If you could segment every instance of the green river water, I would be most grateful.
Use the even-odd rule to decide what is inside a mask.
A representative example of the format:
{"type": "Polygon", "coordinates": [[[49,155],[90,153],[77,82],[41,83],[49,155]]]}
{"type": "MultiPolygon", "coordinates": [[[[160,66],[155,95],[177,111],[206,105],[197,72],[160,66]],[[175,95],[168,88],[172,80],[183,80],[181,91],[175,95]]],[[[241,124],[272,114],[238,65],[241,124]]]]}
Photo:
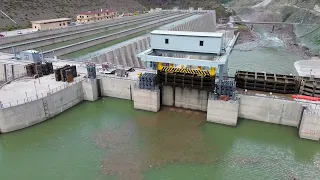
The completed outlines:
{"type": "MultiPolygon", "coordinates": [[[[67,111],[43,123],[15,132],[0,135],[0,180],[17,180],[21,179],[36,180],[64,180],[147,179],[156,180],[179,179],[187,180],[202,179],[215,179],[219,180],[230,179],[252,179],[256,180],[271,179],[285,179],[309,180],[320,179],[320,146],[319,142],[300,139],[296,128],[243,119],[239,119],[237,128],[206,122],[206,113],[167,107],[162,107],[161,111],[156,113],[134,110],[132,101],[112,98],[104,98],[94,102],[83,102],[67,111]]],[[[249,52],[233,51],[230,57],[229,66],[230,75],[238,70],[262,71],[287,74],[294,73],[293,62],[301,58],[284,51],[281,47],[261,47],[249,52]]]]}
{"type": "Polygon", "coordinates": [[[296,128],[240,119],[237,127],[232,127],[205,122],[206,114],[201,112],[164,107],[157,113],[134,110],[132,101],[126,100],[121,100],[113,98],[104,98],[94,102],[84,102],[61,114],[43,123],[18,131],[0,136],[0,169],[1,179],[29,179],[36,180],[75,179],[79,180],[104,179],[191,179],[290,179],[294,177],[300,179],[319,179],[320,169],[320,144],[317,142],[300,139],[296,128]]]}

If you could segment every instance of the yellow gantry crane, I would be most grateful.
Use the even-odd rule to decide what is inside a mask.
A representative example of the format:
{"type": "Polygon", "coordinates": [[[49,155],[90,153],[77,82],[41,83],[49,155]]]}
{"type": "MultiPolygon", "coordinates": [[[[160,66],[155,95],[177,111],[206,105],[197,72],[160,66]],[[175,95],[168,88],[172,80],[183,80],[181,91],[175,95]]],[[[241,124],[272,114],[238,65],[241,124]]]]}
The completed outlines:
{"type": "Polygon", "coordinates": [[[200,76],[208,76],[212,77],[216,75],[216,72],[215,67],[211,67],[210,70],[202,70],[201,66],[198,66],[198,69],[195,69],[185,68],[184,65],[181,65],[181,68],[175,68],[173,64],[171,64],[168,66],[163,66],[163,64],[158,62],[157,65],[157,70],[170,73],[179,73],[190,74],[200,76]]]}

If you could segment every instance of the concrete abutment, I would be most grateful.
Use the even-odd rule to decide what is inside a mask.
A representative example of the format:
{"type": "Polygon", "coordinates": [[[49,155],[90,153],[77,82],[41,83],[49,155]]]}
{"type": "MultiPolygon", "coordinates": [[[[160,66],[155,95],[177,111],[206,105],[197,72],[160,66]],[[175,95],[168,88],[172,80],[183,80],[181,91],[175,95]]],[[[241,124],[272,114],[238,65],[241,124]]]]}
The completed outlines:
{"type": "Polygon", "coordinates": [[[98,84],[97,79],[84,79],[86,80],[82,81],[82,85],[84,100],[91,101],[96,101],[98,98],[98,84]]]}
{"type": "Polygon", "coordinates": [[[158,112],[160,109],[160,89],[158,88],[155,90],[149,90],[136,88],[133,90],[133,94],[134,108],[137,109],[144,110],[154,112],[158,112]]]}
{"type": "Polygon", "coordinates": [[[231,101],[224,101],[220,100],[208,99],[207,114],[207,121],[226,125],[235,126],[237,125],[238,116],[239,108],[239,100],[231,101]]]}
{"type": "Polygon", "coordinates": [[[299,130],[299,134],[300,138],[308,139],[311,140],[320,141],[320,115],[316,114],[318,113],[313,113],[309,111],[306,110],[305,109],[302,117],[300,126],[299,130]]]}

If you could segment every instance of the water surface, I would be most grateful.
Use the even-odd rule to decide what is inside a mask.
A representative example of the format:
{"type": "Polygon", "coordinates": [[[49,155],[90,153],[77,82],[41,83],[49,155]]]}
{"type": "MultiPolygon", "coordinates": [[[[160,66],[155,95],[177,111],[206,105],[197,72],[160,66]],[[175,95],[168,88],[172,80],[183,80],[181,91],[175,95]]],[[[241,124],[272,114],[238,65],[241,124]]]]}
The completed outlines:
{"type": "Polygon", "coordinates": [[[135,110],[131,101],[109,98],[105,98],[93,103],[84,102],[44,123],[19,131],[0,136],[0,167],[1,179],[31,179],[35,180],[50,179],[177,179],[287,179],[294,177],[301,179],[318,179],[320,172],[320,146],[318,142],[300,139],[296,128],[240,119],[237,127],[232,127],[205,122],[206,113],[165,107],[158,113],[153,113],[135,110]]]}

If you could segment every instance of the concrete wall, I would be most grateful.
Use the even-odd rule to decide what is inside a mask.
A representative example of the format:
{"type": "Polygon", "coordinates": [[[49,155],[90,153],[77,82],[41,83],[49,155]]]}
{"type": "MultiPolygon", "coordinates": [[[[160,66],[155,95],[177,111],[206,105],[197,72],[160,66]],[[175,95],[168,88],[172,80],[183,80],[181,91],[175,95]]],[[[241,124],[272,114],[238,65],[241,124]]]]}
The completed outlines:
{"type": "Polygon", "coordinates": [[[302,104],[292,101],[270,98],[266,97],[250,96],[240,95],[240,100],[239,117],[249,119],[278,124],[290,126],[298,127],[301,117],[303,109],[302,104]]]}
{"type": "Polygon", "coordinates": [[[137,109],[149,111],[154,112],[158,112],[160,108],[160,90],[158,89],[154,91],[142,89],[134,88],[133,95],[134,104],[134,108],[137,109]]]}
{"type": "Polygon", "coordinates": [[[204,15],[203,16],[191,21],[184,24],[182,24],[171,29],[174,31],[186,31],[205,32],[214,32],[216,28],[216,15],[215,11],[213,11],[204,15]]]}
{"type": "Polygon", "coordinates": [[[307,112],[307,110],[304,110],[299,130],[299,135],[301,138],[313,140],[320,141],[320,117],[319,115],[315,113],[307,112]]]}
{"type": "Polygon", "coordinates": [[[173,87],[169,86],[163,86],[162,89],[162,105],[169,106],[174,106],[174,100],[173,87]]]}
{"type": "Polygon", "coordinates": [[[3,133],[14,131],[20,129],[39,123],[48,119],[64,111],[77,104],[83,100],[82,83],[81,81],[74,84],[60,91],[56,92],[45,97],[31,102],[16,106],[13,106],[8,108],[0,109],[0,132],[3,133]]]}
{"type": "Polygon", "coordinates": [[[224,101],[220,100],[208,99],[207,116],[207,121],[217,123],[234,126],[238,125],[237,124],[238,115],[239,107],[239,102],[238,100],[234,101],[224,101]]]}
{"type": "Polygon", "coordinates": [[[101,63],[107,62],[113,64],[118,65],[122,65],[132,67],[145,68],[144,64],[141,60],[137,58],[136,54],[145,50],[149,48],[150,46],[150,37],[147,37],[126,45],[107,52],[91,59],[92,62],[101,63]]]}
{"type": "Polygon", "coordinates": [[[86,80],[82,81],[82,85],[84,100],[91,101],[96,101],[98,98],[98,86],[97,79],[84,79],[86,80]]]}
{"type": "Polygon", "coordinates": [[[189,109],[204,111],[207,111],[208,97],[207,92],[205,91],[201,91],[193,89],[184,88],[184,89],[177,87],[176,86],[175,91],[173,91],[174,89],[173,88],[168,86],[164,86],[162,90],[162,103],[163,105],[179,107],[189,109]]]}
{"type": "Polygon", "coordinates": [[[113,97],[123,99],[133,100],[133,96],[132,93],[136,82],[126,78],[111,77],[109,76],[102,77],[101,75],[100,83],[101,82],[100,86],[101,90],[101,95],[104,96],[113,97]]]}

